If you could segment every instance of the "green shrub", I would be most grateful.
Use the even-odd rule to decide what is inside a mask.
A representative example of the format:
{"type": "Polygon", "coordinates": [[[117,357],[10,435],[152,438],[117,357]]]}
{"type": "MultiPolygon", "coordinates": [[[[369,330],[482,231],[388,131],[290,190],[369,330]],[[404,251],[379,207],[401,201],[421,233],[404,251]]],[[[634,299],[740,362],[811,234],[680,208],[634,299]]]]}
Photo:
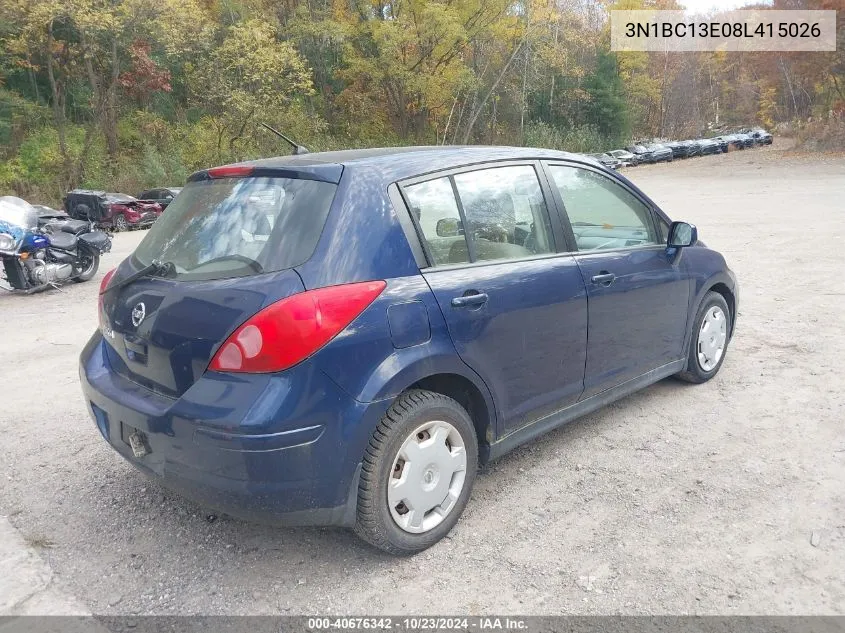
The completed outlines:
{"type": "Polygon", "coordinates": [[[587,153],[604,152],[622,144],[618,139],[611,139],[604,136],[593,126],[580,126],[568,128],[555,127],[541,120],[527,124],[525,134],[525,146],[538,147],[578,153],[587,153]]]}

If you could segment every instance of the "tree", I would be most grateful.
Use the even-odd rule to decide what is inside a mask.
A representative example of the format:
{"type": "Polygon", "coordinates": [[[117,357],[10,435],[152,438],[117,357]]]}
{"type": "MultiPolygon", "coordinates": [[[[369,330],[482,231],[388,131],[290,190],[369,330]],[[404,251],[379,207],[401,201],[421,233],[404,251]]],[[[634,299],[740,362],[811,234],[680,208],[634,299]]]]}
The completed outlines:
{"type": "Polygon", "coordinates": [[[217,160],[242,158],[239,146],[259,113],[265,119],[277,119],[293,113],[301,103],[303,97],[313,93],[310,71],[291,43],[278,41],[276,28],[267,22],[248,19],[226,29],[220,43],[203,62],[190,71],[191,101],[206,113],[206,120],[215,128],[217,140],[217,160]]]}
{"type": "Polygon", "coordinates": [[[594,73],[585,80],[585,90],[589,98],[585,106],[585,116],[587,123],[594,126],[604,137],[620,141],[626,138],[629,132],[629,124],[624,94],[624,87],[618,72],[615,54],[601,49],[597,55],[596,65],[594,73]]]}

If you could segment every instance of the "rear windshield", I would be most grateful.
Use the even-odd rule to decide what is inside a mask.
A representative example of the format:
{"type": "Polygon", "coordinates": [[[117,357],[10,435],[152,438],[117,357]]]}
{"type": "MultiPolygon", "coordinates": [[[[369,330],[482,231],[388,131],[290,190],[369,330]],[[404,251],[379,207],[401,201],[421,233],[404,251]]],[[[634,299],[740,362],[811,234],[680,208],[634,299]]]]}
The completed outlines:
{"type": "Polygon", "coordinates": [[[188,183],[151,228],[134,253],[136,263],[146,267],[154,260],[173,263],[178,279],[218,279],[251,275],[287,269],[305,262],[312,254],[323,227],[337,187],[333,184],[303,179],[261,177],[216,179],[188,183]]]}

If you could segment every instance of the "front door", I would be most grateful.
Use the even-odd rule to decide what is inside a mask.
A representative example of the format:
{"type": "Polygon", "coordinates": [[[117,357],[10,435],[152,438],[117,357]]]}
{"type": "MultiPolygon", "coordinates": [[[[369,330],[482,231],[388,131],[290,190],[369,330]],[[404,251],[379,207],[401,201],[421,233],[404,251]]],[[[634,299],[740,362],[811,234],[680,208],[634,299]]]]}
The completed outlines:
{"type": "Polygon", "coordinates": [[[690,296],[689,276],[678,257],[667,252],[662,228],[656,223],[651,208],[631,190],[597,170],[571,165],[550,165],[548,169],[562,200],[577,249],[576,258],[588,292],[589,314],[589,336],[583,397],[588,397],[683,357],[683,346],[690,296]]]}
{"type": "Polygon", "coordinates": [[[450,335],[462,360],[484,379],[494,398],[499,415],[499,437],[576,401],[582,393],[587,335],[587,302],[583,280],[574,256],[557,254],[546,201],[534,165],[526,164],[471,170],[408,185],[402,188],[421,229],[432,266],[422,271],[445,317],[450,335]]]}

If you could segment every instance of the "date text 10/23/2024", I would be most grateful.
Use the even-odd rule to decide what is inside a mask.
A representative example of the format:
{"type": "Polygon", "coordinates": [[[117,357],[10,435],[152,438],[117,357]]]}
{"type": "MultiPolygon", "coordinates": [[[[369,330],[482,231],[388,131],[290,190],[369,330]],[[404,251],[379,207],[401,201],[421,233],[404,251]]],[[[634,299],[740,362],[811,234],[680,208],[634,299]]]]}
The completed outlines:
{"type": "Polygon", "coordinates": [[[414,617],[326,617],[307,618],[307,631],[353,630],[412,631],[465,631],[478,630],[527,631],[530,627],[525,619],[509,617],[441,617],[412,616],[414,617]]]}

